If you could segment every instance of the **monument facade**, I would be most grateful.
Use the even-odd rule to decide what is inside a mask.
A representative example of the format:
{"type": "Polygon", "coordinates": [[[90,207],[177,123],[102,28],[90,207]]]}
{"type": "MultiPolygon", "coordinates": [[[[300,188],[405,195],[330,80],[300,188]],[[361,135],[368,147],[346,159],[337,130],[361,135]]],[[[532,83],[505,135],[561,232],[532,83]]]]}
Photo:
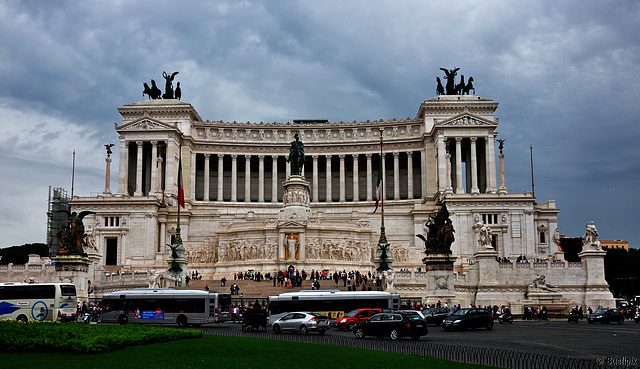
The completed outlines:
{"type": "MultiPolygon", "coordinates": [[[[96,212],[84,218],[94,247],[90,255],[95,262],[93,281],[105,281],[101,274],[165,270],[177,227],[178,165],[181,156],[185,205],[180,214],[181,236],[188,268],[214,280],[250,269],[263,274],[292,267],[301,270],[357,270],[375,273],[376,248],[380,235],[380,214],[373,214],[377,173],[382,170],[386,233],[389,257],[393,260],[393,288],[403,296],[415,296],[432,303],[429,291],[440,291],[450,298],[449,304],[524,303],[529,286],[542,274],[568,304],[607,305],[613,301],[603,277],[593,277],[587,263],[566,263],[552,234],[558,227],[556,201],[541,202],[530,193],[508,193],[505,182],[503,145],[500,141],[500,168],[496,167],[497,101],[477,96],[443,94],[420,103],[414,118],[356,122],[250,123],[203,120],[191,104],[175,99],[153,99],[127,104],[118,109],[123,121],[114,127],[119,136],[118,191],[106,191],[95,197],[74,197],[71,201],[72,210],[96,212]],[[435,276],[428,286],[425,269],[425,243],[415,236],[429,234],[428,220],[437,215],[441,201],[446,200],[451,228],[456,230],[450,246],[450,274],[435,276]],[[385,141],[380,155],[380,128],[385,141]],[[528,262],[514,263],[519,256],[528,262]]],[[[589,249],[583,253],[592,262],[602,255],[599,250],[589,249]]]]}

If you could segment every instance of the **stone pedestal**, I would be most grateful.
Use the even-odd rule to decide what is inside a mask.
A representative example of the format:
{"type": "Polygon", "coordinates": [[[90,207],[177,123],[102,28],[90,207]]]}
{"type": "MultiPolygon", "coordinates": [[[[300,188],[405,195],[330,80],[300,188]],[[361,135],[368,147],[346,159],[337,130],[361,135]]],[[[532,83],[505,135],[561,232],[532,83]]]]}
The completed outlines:
{"type": "Polygon", "coordinates": [[[77,289],[76,293],[80,301],[88,301],[89,295],[87,282],[89,274],[89,266],[91,262],[90,258],[86,255],[79,255],[59,254],[52,259],[55,264],[56,275],[59,280],[51,282],[68,282],[74,284],[77,289]]]}
{"type": "Polygon", "coordinates": [[[497,279],[499,264],[496,260],[498,253],[492,248],[488,249],[482,249],[474,254],[478,268],[478,284],[475,305],[481,306],[493,305],[503,300],[503,296],[498,287],[498,277],[497,279]]]}
{"type": "Polygon", "coordinates": [[[447,302],[451,306],[455,301],[455,293],[453,269],[453,265],[457,257],[444,253],[433,253],[428,255],[422,260],[426,267],[426,304],[435,304],[439,300],[443,303],[447,302]]]}
{"type": "Polygon", "coordinates": [[[600,249],[585,247],[578,255],[581,259],[586,274],[585,293],[585,299],[584,304],[593,308],[600,307],[611,308],[615,307],[615,300],[609,289],[609,286],[605,279],[604,270],[604,258],[607,252],[600,249]]]}
{"type": "Polygon", "coordinates": [[[310,202],[310,184],[302,176],[296,175],[291,175],[283,184],[284,189],[283,200],[283,206],[278,215],[278,222],[281,224],[290,221],[301,222],[306,223],[311,215],[310,202]]]}

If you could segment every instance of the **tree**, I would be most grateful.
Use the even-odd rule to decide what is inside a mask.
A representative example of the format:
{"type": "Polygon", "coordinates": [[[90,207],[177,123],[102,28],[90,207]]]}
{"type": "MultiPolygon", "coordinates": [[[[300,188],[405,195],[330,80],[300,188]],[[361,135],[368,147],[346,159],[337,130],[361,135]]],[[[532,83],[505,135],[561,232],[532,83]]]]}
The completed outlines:
{"type": "Polygon", "coordinates": [[[19,246],[14,246],[0,249],[0,255],[3,258],[0,260],[0,264],[5,265],[10,263],[17,264],[26,264],[29,258],[29,254],[37,254],[42,257],[48,257],[49,253],[47,245],[42,243],[35,243],[31,244],[26,244],[19,246]]]}
{"type": "Polygon", "coordinates": [[[565,260],[569,262],[580,262],[581,260],[578,254],[582,249],[583,244],[581,238],[560,238],[560,246],[564,253],[565,260]]]}

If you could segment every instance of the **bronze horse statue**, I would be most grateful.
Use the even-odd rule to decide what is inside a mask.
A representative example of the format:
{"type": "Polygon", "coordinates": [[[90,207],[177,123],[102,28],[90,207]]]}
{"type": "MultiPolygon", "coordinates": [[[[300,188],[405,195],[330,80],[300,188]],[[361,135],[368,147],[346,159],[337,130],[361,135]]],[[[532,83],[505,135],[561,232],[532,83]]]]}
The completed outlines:
{"type": "Polygon", "coordinates": [[[476,92],[474,87],[473,85],[473,81],[474,81],[473,77],[469,77],[467,84],[464,86],[462,90],[462,94],[470,95],[469,94],[470,90],[474,90],[473,91],[474,96],[476,92]]]}
{"type": "Polygon", "coordinates": [[[437,84],[436,91],[437,95],[444,95],[445,93],[444,86],[443,86],[439,77],[436,77],[437,84]]]}
{"type": "Polygon", "coordinates": [[[143,83],[144,90],[143,91],[143,96],[148,95],[150,100],[151,99],[158,99],[161,97],[161,93],[160,89],[156,86],[155,82],[152,78],[151,83],[151,87],[148,86],[147,83],[143,83]]]}

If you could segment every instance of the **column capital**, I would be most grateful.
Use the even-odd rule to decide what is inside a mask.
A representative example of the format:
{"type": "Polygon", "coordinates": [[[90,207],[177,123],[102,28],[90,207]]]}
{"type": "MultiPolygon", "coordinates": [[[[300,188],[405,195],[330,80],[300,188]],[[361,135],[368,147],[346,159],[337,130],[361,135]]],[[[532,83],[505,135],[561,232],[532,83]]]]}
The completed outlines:
{"type": "Polygon", "coordinates": [[[477,141],[477,137],[470,137],[470,141],[473,143],[475,143],[477,141]]]}
{"type": "Polygon", "coordinates": [[[156,146],[158,142],[157,140],[153,140],[155,141],[150,141],[153,146],[156,146]]]}
{"type": "MultiPolygon", "coordinates": [[[[244,156],[245,158],[249,158],[250,159],[252,155],[250,154],[245,154],[244,156]]],[[[236,156],[237,158],[237,155],[236,156]]]]}
{"type": "Polygon", "coordinates": [[[344,160],[345,156],[345,154],[340,154],[338,155],[340,159],[340,160],[344,160]]]}
{"type": "Polygon", "coordinates": [[[136,144],[140,146],[141,145],[145,142],[144,141],[138,140],[134,141],[136,142],[136,144]]]}
{"type": "Polygon", "coordinates": [[[262,160],[265,158],[265,155],[258,155],[258,157],[261,161],[262,160]]]}
{"type": "Polygon", "coordinates": [[[457,143],[458,143],[462,141],[462,137],[455,137],[456,144],[457,143]]]}
{"type": "Polygon", "coordinates": [[[238,158],[238,154],[232,154],[231,157],[234,161],[235,160],[238,158]]]}
{"type": "Polygon", "coordinates": [[[319,155],[315,154],[313,155],[311,155],[314,160],[317,160],[319,157],[319,155]]]}
{"type": "Polygon", "coordinates": [[[333,155],[329,154],[325,155],[324,156],[328,159],[332,158],[333,155]]]}
{"type": "Polygon", "coordinates": [[[369,153],[366,153],[365,155],[367,159],[371,159],[373,154],[369,153]]]}
{"type": "Polygon", "coordinates": [[[206,159],[208,159],[209,158],[211,154],[209,153],[205,153],[203,154],[206,159]]]}
{"type": "Polygon", "coordinates": [[[394,153],[393,151],[393,155],[395,158],[399,157],[400,153],[396,151],[394,153]]]}
{"type": "Polygon", "coordinates": [[[224,154],[217,154],[217,156],[220,160],[221,159],[226,155],[224,154]]]}

